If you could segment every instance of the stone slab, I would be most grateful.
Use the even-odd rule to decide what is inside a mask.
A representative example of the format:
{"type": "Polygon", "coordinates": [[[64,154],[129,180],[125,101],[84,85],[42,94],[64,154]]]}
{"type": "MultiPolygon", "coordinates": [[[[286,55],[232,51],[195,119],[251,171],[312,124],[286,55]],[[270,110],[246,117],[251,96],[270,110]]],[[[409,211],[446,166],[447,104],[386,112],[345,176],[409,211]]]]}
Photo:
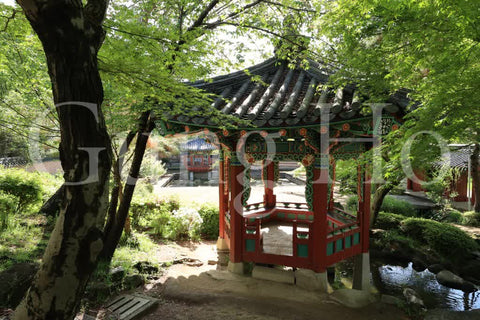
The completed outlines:
{"type": "Polygon", "coordinates": [[[283,283],[291,284],[295,284],[295,276],[293,270],[282,270],[278,269],[259,266],[255,266],[252,271],[252,277],[256,279],[266,280],[283,283]]]}
{"type": "Polygon", "coordinates": [[[311,270],[307,269],[297,269],[295,272],[295,282],[298,287],[311,291],[317,291],[326,293],[331,291],[328,281],[327,272],[317,273],[311,270]]]}

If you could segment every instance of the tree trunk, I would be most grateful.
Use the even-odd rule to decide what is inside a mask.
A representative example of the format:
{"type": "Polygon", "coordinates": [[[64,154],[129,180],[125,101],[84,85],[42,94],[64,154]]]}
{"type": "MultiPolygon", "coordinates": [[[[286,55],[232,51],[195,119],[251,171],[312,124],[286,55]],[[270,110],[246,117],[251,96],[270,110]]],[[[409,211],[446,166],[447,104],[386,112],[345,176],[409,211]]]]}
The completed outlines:
{"type": "Polygon", "coordinates": [[[103,41],[104,33],[101,27],[107,4],[102,1],[90,1],[83,7],[80,1],[26,0],[18,0],[33,28],[41,40],[46,56],[48,69],[52,84],[53,96],[59,118],[61,137],[60,148],[60,157],[66,182],[60,212],[43,258],[42,263],[25,298],[15,311],[14,319],[73,319],[89,278],[96,266],[98,256],[103,247],[102,232],[105,215],[108,205],[109,177],[111,166],[111,144],[107,133],[101,106],[103,99],[103,90],[97,64],[97,53],[103,41]]]}
{"type": "Polygon", "coordinates": [[[374,195],[372,203],[372,207],[371,226],[373,227],[375,224],[378,217],[378,215],[384,199],[387,194],[393,189],[394,185],[395,184],[388,183],[378,187],[375,192],[374,195]]]}
{"type": "Polygon", "coordinates": [[[58,213],[60,210],[65,189],[65,185],[62,185],[42,206],[39,211],[41,214],[45,214],[46,216],[50,216],[55,217],[58,213]]]}
{"type": "Polygon", "coordinates": [[[476,143],[474,146],[473,152],[471,156],[471,163],[472,183],[475,196],[474,211],[476,212],[480,212],[480,172],[479,168],[480,164],[479,162],[480,150],[480,144],[476,143]]]}
{"type": "Polygon", "coordinates": [[[107,221],[104,230],[104,234],[109,234],[114,224],[115,224],[119,201],[121,201],[122,196],[121,187],[122,189],[121,174],[122,168],[124,164],[124,158],[129,148],[131,143],[136,135],[134,131],[130,131],[119,151],[118,157],[114,163],[113,167],[113,171],[114,185],[111,192],[110,198],[110,202],[108,211],[107,216],[107,221]]]}
{"type": "Polygon", "coordinates": [[[141,165],[149,136],[154,127],[151,111],[143,112],[140,118],[136,144],[132,164],[129,171],[129,176],[125,185],[122,197],[114,220],[110,221],[110,223],[106,225],[104,236],[105,245],[101,257],[101,261],[110,262],[120,239],[127,219],[129,210],[137,179],[138,179],[141,165]]]}

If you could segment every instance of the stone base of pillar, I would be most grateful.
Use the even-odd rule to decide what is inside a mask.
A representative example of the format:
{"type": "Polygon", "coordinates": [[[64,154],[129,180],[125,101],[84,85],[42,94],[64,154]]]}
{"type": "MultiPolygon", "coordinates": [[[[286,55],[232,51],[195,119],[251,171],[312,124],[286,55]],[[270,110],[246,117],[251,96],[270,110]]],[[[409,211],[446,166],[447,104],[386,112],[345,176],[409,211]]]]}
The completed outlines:
{"type": "Polygon", "coordinates": [[[244,270],[244,263],[242,262],[235,263],[230,261],[229,260],[227,270],[232,273],[236,274],[243,275],[245,271],[244,270]]]}
{"type": "Polygon", "coordinates": [[[357,290],[370,291],[370,256],[368,251],[367,253],[363,253],[356,256],[355,257],[354,265],[353,282],[352,288],[357,290]]]}
{"type": "Polygon", "coordinates": [[[327,293],[332,290],[331,289],[328,282],[327,272],[317,273],[311,270],[307,269],[297,269],[295,272],[295,279],[296,285],[302,288],[307,290],[320,292],[327,293]]]}
{"type": "Polygon", "coordinates": [[[226,239],[219,237],[218,238],[216,244],[217,250],[229,250],[229,248],[226,239]]]}

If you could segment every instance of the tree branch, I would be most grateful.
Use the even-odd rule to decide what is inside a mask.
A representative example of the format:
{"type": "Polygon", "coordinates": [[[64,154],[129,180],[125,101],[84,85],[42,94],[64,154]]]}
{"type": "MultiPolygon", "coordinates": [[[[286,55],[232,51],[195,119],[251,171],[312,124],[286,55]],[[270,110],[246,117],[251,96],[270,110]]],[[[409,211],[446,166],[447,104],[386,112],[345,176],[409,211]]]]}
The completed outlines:
{"type": "Polygon", "coordinates": [[[228,23],[227,22],[227,20],[234,18],[242,13],[255,6],[265,1],[263,0],[258,0],[246,5],[240,9],[234,12],[232,12],[223,19],[224,20],[220,19],[212,23],[206,24],[203,25],[206,26],[206,29],[212,29],[219,25],[228,23]]]}
{"type": "Polygon", "coordinates": [[[208,15],[219,2],[219,0],[213,0],[208,4],[200,14],[199,16],[194,22],[187,30],[187,32],[191,31],[201,26],[204,22],[208,15]]]}
{"type": "MultiPolygon", "coordinates": [[[[312,9],[295,7],[286,5],[275,1],[264,0],[264,2],[272,5],[284,8],[295,11],[300,12],[316,13],[318,12],[312,9]]],[[[320,13],[323,14],[325,13],[320,13]]]]}
{"type": "Polygon", "coordinates": [[[10,22],[10,21],[14,19],[16,15],[19,11],[15,9],[13,9],[11,16],[2,16],[2,18],[6,18],[8,20],[6,20],[4,28],[3,27],[2,32],[5,32],[7,29],[10,22]]]}

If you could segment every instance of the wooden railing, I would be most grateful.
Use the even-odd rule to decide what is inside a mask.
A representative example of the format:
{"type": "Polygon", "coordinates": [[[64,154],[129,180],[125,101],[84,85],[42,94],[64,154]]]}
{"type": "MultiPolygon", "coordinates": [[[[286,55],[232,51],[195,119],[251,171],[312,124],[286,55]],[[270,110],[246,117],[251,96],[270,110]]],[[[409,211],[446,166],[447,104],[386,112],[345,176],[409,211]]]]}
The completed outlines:
{"type": "MultiPolygon", "coordinates": [[[[243,225],[243,258],[247,261],[283,265],[294,267],[307,268],[313,268],[314,247],[312,230],[314,216],[305,203],[281,202],[277,207],[270,209],[265,209],[262,202],[247,205],[244,210],[243,225]],[[262,223],[272,220],[290,222],[293,228],[292,235],[292,255],[280,255],[263,252],[262,223]]],[[[337,262],[361,252],[360,237],[360,228],[357,217],[339,208],[335,208],[327,217],[327,239],[318,239],[314,241],[321,241],[326,248],[326,256],[321,258],[327,266],[337,262]]]]}

